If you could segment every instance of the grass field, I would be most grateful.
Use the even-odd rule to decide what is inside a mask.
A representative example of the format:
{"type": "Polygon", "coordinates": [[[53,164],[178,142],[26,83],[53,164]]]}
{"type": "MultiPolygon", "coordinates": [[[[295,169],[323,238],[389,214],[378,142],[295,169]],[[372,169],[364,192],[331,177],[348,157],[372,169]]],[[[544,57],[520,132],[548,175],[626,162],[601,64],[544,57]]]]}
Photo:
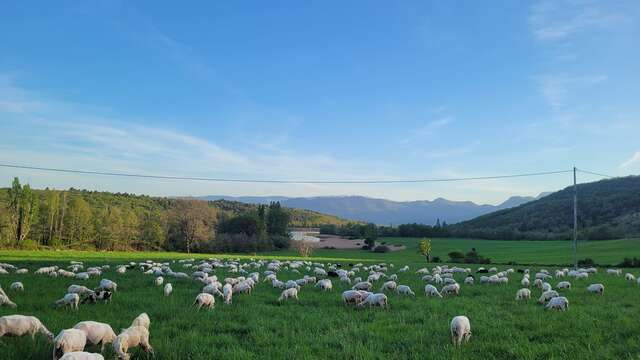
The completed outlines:
{"type": "MultiPolygon", "coordinates": [[[[440,299],[426,298],[423,294],[424,283],[414,271],[424,262],[415,252],[416,239],[384,239],[389,243],[399,241],[411,246],[405,253],[374,254],[357,251],[320,250],[315,255],[339,260],[343,263],[360,260],[393,262],[396,269],[408,263],[412,270],[399,274],[398,283],[411,286],[418,296],[414,299],[389,293],[390,309],[355,309],[341,305],[340,293],[348,287],[334,281],[334,292],[324,293],[310,286],[301,289],[299,302],[277,303],[280,290],[261,282],[251,295],[235,295],[233,305],[223,305],[218,297],[214,311],[195,312],[190,305],[203,286],[194,280],[167,278],[174,286],[173,296],[166,298],[162,296],[162,289],[153,285],[153,278],[133,269],[122,275],[114,272],[114,264],[150,259],[169,262],[188,255],[167,253],[0,252],[0,261],[34,269],[45,264],[67,265],[70,259],[84,259],[87,265],[110,264],[112,269],[102,276],[118,282],[119,288],[111,304],[81,305],[79,312],[52,308],[53,301],[63,296],[68,286],[75,283],[96,287],[100,278],[83,281],[29,274],[0,275],[0,283],[19,306],[16,310],[0,307],[0,316],[17,313],[38,316],[54,334],[85,319],[109,323],[115,331],[128,326],[133,318],[143,311],[151,316],[151,343],[155,349],[157,359],[426,359],[637,359],[640,355],[640,324],[637,320],[640,285],[601,272],[588,280],[571,280],[574,289],[559,292],[568,298],[571,304],[568,312],[546,312],[532,300],[526,303],[516,303],[514,299],[521,275],[514,272],[508,285],[462,285],[461,297],[440,299]],[[466,314],[472,322],[473,335],[469,344],[460,348],[451,347],[448,323],[452,316],[466,314]],[[606,291],[602,297],[585,293],[586,285],[596,282],[605,283],[606,291]],[[25,293],[15,293],[7,289],[12,281],[24,282],[25,293]]],[[[542,263],[567,259],[559,246],[536,242],[530,245],[545,245],[545,250],[536,254],[537,250],[513,247],[520,243],[482,242],[482,246],[476,246],[481,253],[492,258],[542,263]]],[[[51,346],[44,338],[0,338],[0,359],[46,359],[51,357],[51,346]]],[[[633,256],[638,248],[637,242],[593,242],[592,257],[617,261],[617,257],[633,256]],[[632,247],[636,250],[620,251],[632,247]]],[[[470,240],[441,241],[434,240],[436,254],[453,249],[463,250],[477,243],[470,240]]],[[[277,276],[282,280],[302,278],[302,274],[283,271],[277,276]]],[[[133,358],[152,358],[135,349],[133,358]]],[[[215,274],[222,279],[231,275],[218,269],[215,274]]],[[[172,264],[173,271],[184,271],[178,263],[172,264]]],[[[105,358],[115,358],[110,347],[105,358]]],[[[537,297],[541,291],[534,289],[533,296],[537,297]]],[[[364,270],[357,275],[366,277],[364,270]]],[[[463,276],[455,276],[462,283],[463,276]]]]}

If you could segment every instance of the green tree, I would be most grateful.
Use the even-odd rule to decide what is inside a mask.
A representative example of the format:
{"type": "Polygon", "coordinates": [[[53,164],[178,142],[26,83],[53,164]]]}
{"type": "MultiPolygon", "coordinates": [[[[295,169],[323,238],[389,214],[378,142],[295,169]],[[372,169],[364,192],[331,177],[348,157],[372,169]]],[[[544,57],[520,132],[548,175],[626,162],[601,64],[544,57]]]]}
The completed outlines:
{"type": "Polygon", "coordinates": [[[288,228],[289,226],[290,217],[287,211],[281,207],[280,202],[271,202],[269,206],[268,211],[266,217],[266,229],[268,234],[271,235],[289,236],[288,228]]]}
{"type": "Polygon", "coordinates": [[[420,241],[419,246],[419,253],[423,256],[424,256],[427,262],[431,262],[431,257],[432,249],[431,240],[426,238],[424,238],[420,241]]]}
{"type": "Polygon", "coordinates": [[[10,225],[11,232],[16,245],[19,246],[28,236],[34,221],[37,220],[38,208],[38,199],[28,184],[21,185],[17,176],[13,181],[11,189],[9,191],[9,203],[10,225]]]}
{"type": "Polygon", "coordinates": [[[79,245],[85,246],[93,232],[92,211],[87,202],[80,196],[74,196],[70,202],[68,211],[67,224],[68,231],[67,244],[72,246],[79,245]]]}

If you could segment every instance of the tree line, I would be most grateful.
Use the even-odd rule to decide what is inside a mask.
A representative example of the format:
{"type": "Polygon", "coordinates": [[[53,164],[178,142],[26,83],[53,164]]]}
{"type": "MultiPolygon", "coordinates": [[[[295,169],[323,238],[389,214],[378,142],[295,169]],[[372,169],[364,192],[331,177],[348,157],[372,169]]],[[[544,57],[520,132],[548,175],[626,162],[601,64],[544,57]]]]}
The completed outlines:
{"type": "MultiPolygon", "coordinates": [[[[9,189],[0,189],[0,247],[27,248],[61,248],[111,250],[165,250],[193,252],[211,251],[254,252],[288,248],[290,243],[288,229],[294,210],[282,208],[278,202],[265,206],[233,206],[226,202],[221,207],[219,202],[211,202],[189,199],[160,198],[122,193],[99,192],[73,189],[65,190],[34,190],[28,184],[22,185],[16,177],[9,189]]],[[[302,217],[308,220],[308,216],[295,213],[298,218],[302,217]]]]}

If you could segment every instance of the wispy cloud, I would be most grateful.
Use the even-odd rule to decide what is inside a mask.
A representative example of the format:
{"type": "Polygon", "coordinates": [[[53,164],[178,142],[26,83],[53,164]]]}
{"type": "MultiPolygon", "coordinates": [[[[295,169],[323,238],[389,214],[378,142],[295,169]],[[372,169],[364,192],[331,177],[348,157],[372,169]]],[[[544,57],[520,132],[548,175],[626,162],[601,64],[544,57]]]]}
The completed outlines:
{"type": "Polygon", "coordinates": [[[420,127],[411,131],[409,135],[401,140],[401,144],[406,144],[429,137],[433,136],[439,130],[449,125],[454,122],[453,116],[440,116],[434,119],[427,122],[427,123],[420,127]]]}
{"type": "Polygon", "coordinates": [[[635,164],[640,164],[640,151],[636,151],[631,157],[623,162],[618,166],[621,168],[627,168],[637,165],[635,164]]]}
{"type": "Polygon", "coordinates": [[[591,87],[607,80],[607,75],[601,75],[573,76],[561,74],[546,74],[536,78],[538,88],[548,105],[552,108],[557,110],[565,106],[570,96],[571,92],[591,87]]]}

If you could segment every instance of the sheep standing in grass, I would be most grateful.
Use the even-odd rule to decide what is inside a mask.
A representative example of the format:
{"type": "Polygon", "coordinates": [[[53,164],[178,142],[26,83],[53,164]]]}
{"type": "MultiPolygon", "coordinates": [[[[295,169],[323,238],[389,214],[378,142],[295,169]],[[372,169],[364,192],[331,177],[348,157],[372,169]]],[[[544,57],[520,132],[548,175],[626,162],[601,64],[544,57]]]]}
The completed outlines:
{"type": "Polygon", "coordinates": [[[630,273],[626,273],[625,275],[625,279],[632,282],[635,281],[636,281],[636,279],[634,275],[630,273]]]}
{"type": "Polygon", "coordinates": [[[555,297],[558,297],[559,295],[556,291],[552,290],[548,290],[550,291],[543,292],[539,299],[538,298],[538,303],[543,304],[555,297]]]}
{"type": "Polygon", "coordinates": [[[559,289],[570,289],[571,287],[571,286],[570,282],[566,281],[562,281],[558,283],[556,287],[559,289]]]}
{"type": "Polygon", "coordinates": [[[12,302],[6,294],[0,294],[0,307],[2,306],[6,306],[11,308],[15,308],[18,306],[13,302],[12,302]]]}
{"type": "Polygon", "coordinates": [[[155,280],[155,285],[157,286],[161,286],[163,284],[164,280],[164,278],[162,276],[158,276],[155,280]]]}
{"type": "Polygon", "coordinates": [[[397,286],[397,283],[394,281],[388,281],[384,283],[380,289],[380,292],[384,292],[386,290],[392,290],[390,291],[396,290],[397,286]]]}
{"type": "Polygon", "coordinates": [[[153,354],[153,349],[149,342],[149,333],[148,329],[142,326],[131,326],[119,334],[113,344],[114,350],[120,360],[128,360],[130,357],[128,350],[137,346],[141,346],[145,352],[153,354]]]}
{"type": "Polygon", "coordinates": [[[55,301],[54,305],[57,307],[64,306],[68,306],[72,309],[78,310],[79,308],[78,303],[79,305],[80,298],[78,294],[74,293],[67,293],[63,298],[56,301],[55,301]]]}
{"type": "Polygon", "coordinates": [[[94,291],[88,288],[84,286],[78,285],[70,285],[67,290],[67,293],[75,293],[81,295],[85,294],[86,293],[90,293],[94,291]]]}
{"type": "Polygon", "coordinates": [[[233,287],[229,284],[225,284],[223,287],[223,296],[224,304],[228,305],[232,303],[233,287]]]}
{"type": "Polygon", "coordinates": [[[294,298],[297,300],[299,300],[298,295],[298,289],[296,288],[290,288],[283,291],[278,299],[279,302],[283,302],[282,301],[290,298],[294,298]]]}
{"type": "Polygon", "coordinates": [[[151,328],[150,327],[150,320],[149,316],[145,313],[142,313],[132,321],[131,327],[137,326],[141,326],[146,328],[147,329],[151,328]]]}
{"type": "Polygon", "coordinates": [[[6,316],[0,317],[0,337],[7,335],[16,336],[31,335],[32,339],[35,337],[35,334],[40,333],[46,336],[49,340],[53,340],[54,336],[41,322],[40,320],[33,316],[15,315],[10,315],[6,316]]]}
{"type": "Polygon", "coordinates": [[[354,290],[363,290],[370,291],[373,286],[370,282],[358,282],[351,288],[354,290]]]}
{"type": "Polygon", "coordinates": [[[58,334],[54,340],[53,359],[56,360],[60,357],[69,352],[81,352],[83,351],[87,341],[86,335],[83,331],[76,329],[65,329],[58,334]]]}
{"type": "Polygon", "coordinates": [[[14,291],[24,291],[24,285],[20,282],[15,282],[10,285],[10,289],[14,291]]]}
{"type": "Polygon", "coordinates": [[[73,328],[84,332],[86,337],[86,341],[91,344],[96,345],[101,344],[101,352],[104,352],[104,348],[107,343],[111,343],[116,339],[116,335],[111,326],[107,324],[93,321],[84,321],[75,325],[73,328]]]}
{"type": "Polygon", "coordinates": [[[164,296],[170,296],[173,290],[173,288],[171,283],[167,283],[164,287],[164,296]]]}
{"type": "Polygon", "coordinates": [[[399,285],[396,289],[396,293],[400,295],[407,295],[414,296],[415,298],[415,294],[409,286],[405,285],[399,285]]]}
{"type": "Polygon", "coordinates": [[[363,300],[362,295],[359,291],[355,290],[347,290],[342,293],[342,299],[345,305],[350,304],[357,304],[363,300]]]}
{"type": "Polygon", "coordinates": [[[451,331],[451,335],[453,344],[459,346],[462,344],[462,341],[468,342],[471,336],[471,327],[469,319],[465,316],[457,316],[452,319],[450,327],[451,331]]]}
{"type": "Polygon", "coordinates": [[[107,279],[102,279],[99,284],[99,288],[103,290],[107,290],[112,292],[116,292],[117,290],[117,283],[107,279]]]}
{"type": "Polygon", "coordinates": [[[564,311],[569,309],[569,302],[567,298],[565,297],[553,297],[546,306],[545,308],[548,309],[564,311]]]}
{"type": "Polygon", "coordinates": [[[456,283],[452,284],[450,284],[443,287],[440,293],[444,296],[450,295],[454,295],[459,296],[460,289],[460,285],[456,283]]]}
{"type": "Polygon", "coordinates": [[[595,293],[598,294],[603,295],[604,291],[604,285],[597,283],[599,284],[592,284],[588,286],[587,291],[591,293],[595,293]]]}
{"type": "Polygon", "coordinates": [[[204,307],[205,309],[209,309],[210,310],[214,308],[215,303],[215,299],[213,295],[206,293],[200,293],[196,298],[192,306],[196,306],[197,310],[199,310],[204,307]]]}
{"type": "Polygon", "coordinates": [[[385,309],[389,307],[388,303],[388,299],[386,295],[383,293],[378,293],[376,294],[370,293],[364,300],[357,304],[358,307],[363,307],[366,305],[370,306],[368,307],[375,306],[379,306],[385,309]]]}
{"type": "Polygon", "coordinates": [[[464,281],[464,283],[469,285],[473,285],[475,280],[473,276],[467,276],[464,281]]]}
{"type": "Polygon", "coordinates": [[[319,287],[321,290],[326,291],[331,291],[333,287],[332,288],[332,283],[330,279],[325,279],[318,281],[315,285],[315,287],[319,287]]]}
{"type": "Polygon", "coordinates": [[[521,281],[521,285],[524,287],[528,287],[530,286],[530,282],[528,277],[524,277],[521,281]]]}
{"type": "Polygon", "coordinates": [[[91,353],[85,352],[68,352],[58,360],[104,360],[104,357],[100,354],[91,353]]]}
{"type": "Polygon", "coordinates": [[[432,296],[436,296],[442,298],[442,296],[436,287],[430,284],[427,284],[425,287],[425,295],[429,297],[432,296]]]}
{"type": "Polygon", "coordinates": [[[516,300],[526,300],[530,299],[531,295],[531,291],[527,288],[522,288],[518,290],[516,294],[516,300]]]}

